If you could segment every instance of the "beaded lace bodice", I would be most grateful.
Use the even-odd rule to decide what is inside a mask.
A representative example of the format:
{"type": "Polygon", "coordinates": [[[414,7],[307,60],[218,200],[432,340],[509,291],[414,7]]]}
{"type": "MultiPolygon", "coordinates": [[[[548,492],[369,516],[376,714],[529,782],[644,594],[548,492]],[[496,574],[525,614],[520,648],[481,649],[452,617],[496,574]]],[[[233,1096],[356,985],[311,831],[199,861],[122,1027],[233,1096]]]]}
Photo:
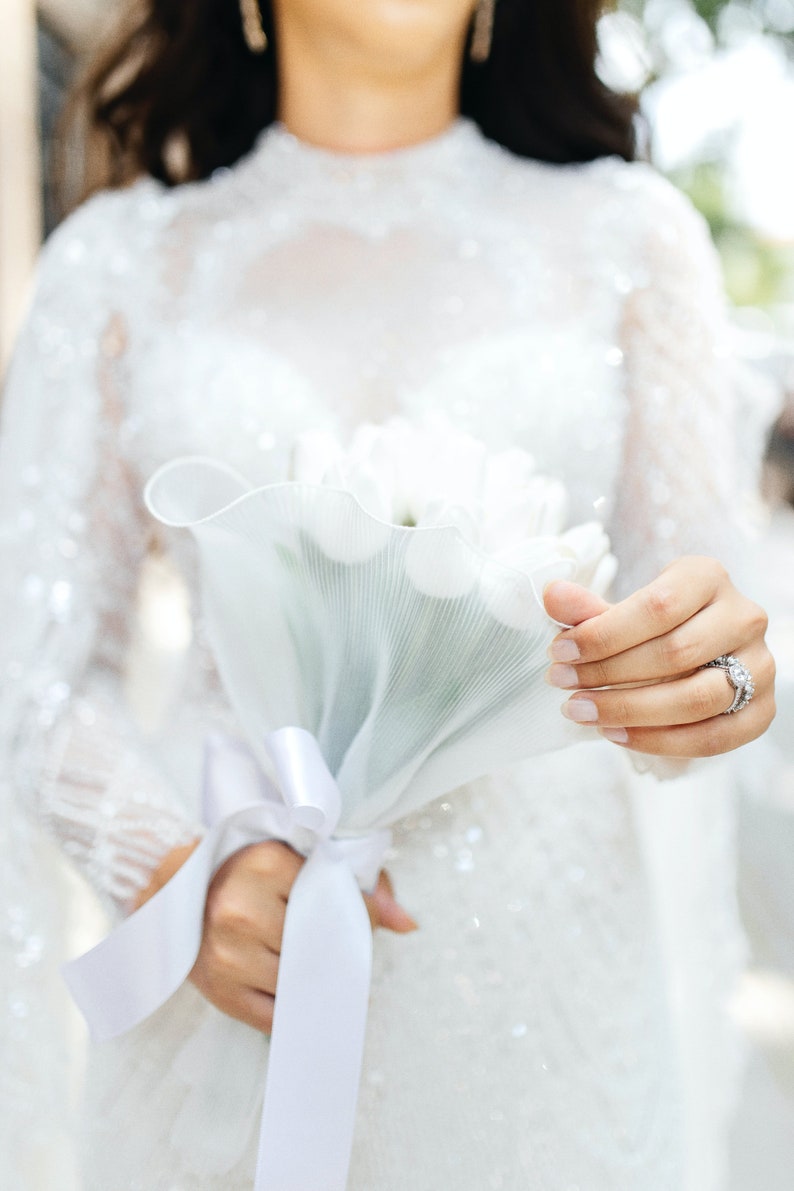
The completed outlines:
{"type": "MultiPolygon", "coordinates": [[[[212,453],[261,483],[285,476],[295,433],[319,425],[346,432],[360,421],[438,409],[497,448],[520,444],[570,487],[574,519],[605,519],[621,564],[620,589],[630,591],[683,551],[725,554],[735,426],[718,272],[704,226],[685,201],[648,167],[610,159],[583,166],[553,167],[514,158],[461,118],[436,140],[366,158],[336,154],[300,143],[278,125],[267,129],[248,158],[203,183],[166,190],[151,180],[93,198],[56,232],[43,255],[36,298],[8,378],[0,477],[3,552],[2,743],[4,796],[19,795],[104,897],[124,911],[167,849],[195,835],[201,738],[208,727],[229,719],[196,618],[164,714],[144,733],[128,709],[123,679],[142,561],[151,550],[172,553],[192,593],[196,584],[189,547],[156,534],[143,508],[140,489],[155,467],[177,453],[212,453]]],[[[503,1125],[512,1058],[501,1080],[465,1069],[464,1008],[508,1050],[544,1038],[528,1091],[507,1096],[528,1113],[527,1163],[543,1188],[574,1188],[579,1160],[561,1160],[548,1113],[532,1097],[538,1071],[550,1103],[569,1094],[595,1156],[591,1188],[677,1188],[674,1076],[666,1069],[667,1022],[658,978],[663,946],[648,925],[652,910],[623,757],[600,741],[544,763],[540,787],[561,792],[553,805],[532,796],[538,775],[504,774],[491,799],[472,791],[400,831],[393,864],[419,917],[450,901],[408,965],[403,988],[431,988],[440,963],[456,1006],[446,1027],[430,1009],[417,1027],[417,1050],[454,1048],[453,1081],[479,1080],[492,1147],[461,1190],[526,1186],[493,1156],[511,1144],[503,1125]],[[609,1052],[618,1066],[608,1075],[635,1122],[635,1134],[600,1136],[604,1110],[582,1086],[580,1101],[563,1078],[568,1061],[597,1064],[609,1052]],[[507,979],[500,955],[523,940],[539,978],[524,1008],[491,995],[507,979]],[[592,1055],[571,1023],[586,1007],[542,994],[558,980],[589,983],[598,1006],[592,1055]],[[546,899],[547,938],[522,919],[521,908],[546,899]],[[461,942],[445,935],[455,927],[470,941],[486,926],[491,933],[456,967],[461,942]],[[470,879],[484,838],[495,857],[487,878],[470,879]],[[601,774],[587,797],[586,775],[595,763],[601,774]],[[503,867],[495,862],[502,841],[512,840],[503,867]],[[623,1021],[630,1041],[617,1045],[623,1021]]],[[[360,1186],[392,1191],[376,1149],[359,1154],[360,1186]]],[[[383,943],[382,1004],[395,1004],[399,947],[383,943]]],[[[30,966],[16,965],[19,998],[35,998],[30,966]]],[[[367,1094],[372,1114],[383,1096],[372,1061],[367,1094]]],[[[428,1158],[428,1188],[454,1170],[428,1158]]],[[[400,1046],[381,1032],[372,1053],[400,1046]]],[[[28,845],[19,826],[17,860],[28,845]]]]}

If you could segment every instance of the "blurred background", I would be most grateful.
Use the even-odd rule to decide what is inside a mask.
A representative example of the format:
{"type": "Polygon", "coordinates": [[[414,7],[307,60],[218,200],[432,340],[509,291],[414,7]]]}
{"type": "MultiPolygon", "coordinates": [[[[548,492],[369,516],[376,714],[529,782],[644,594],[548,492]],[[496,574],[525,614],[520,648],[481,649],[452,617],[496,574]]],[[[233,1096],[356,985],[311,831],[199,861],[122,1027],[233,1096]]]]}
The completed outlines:
{"type": "MultiPolygon", "coordinates": [[[[743,788],[739,820],[740,901],[751,949],[750,964],[734,1009],[749,1042],[744,1098],[735,1133],[732,1191],[790,1191],[794,1184],[794,595],[794,9],[794,0],[617,0],[601,20],[601,73],[608,84],[641,93],[647,153],[658,168],[689,194],[708,221],[721,256],[740,355],[774,382],[781,410],[771,433],[758,516],[753,595],[771,611],[770,643],[779,663],[779,715],[767,738],[739,754],[743,788]]],[[[59,115],[69,83],[120,4],[111,0],[2,0],[0,15],[0,371],[8,358],[25,305],[38,247],[59,219],[51,179],[59,115]]]]}

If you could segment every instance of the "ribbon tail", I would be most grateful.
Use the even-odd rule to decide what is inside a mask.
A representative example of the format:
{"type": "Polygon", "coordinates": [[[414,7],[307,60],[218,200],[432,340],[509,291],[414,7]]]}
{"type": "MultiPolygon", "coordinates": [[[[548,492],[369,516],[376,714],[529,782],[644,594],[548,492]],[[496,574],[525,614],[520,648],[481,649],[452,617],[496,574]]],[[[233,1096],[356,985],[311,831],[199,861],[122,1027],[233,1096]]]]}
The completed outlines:
{"type": "Polygon", "coordinates": [[[297,878],[288,902],[282,947],[254,1191],[345,1191],[352,1146],[365,1035],[372,962],[372,934],[368,915],[356,880],[348,864],[328,845],[320,844],[297,878]]]}
{"type": "Polygon", "coordinates": [[[205,895],[216,860],[216,840],[210,832],[167,884],[152,898],[86,954],[65,964],[61,971],[73,997],[88,1023],[92,1039],[98,1043],[115,1037],[134,1027],[158,1009],[183,983],[195,963],[201,941],[205,895]]]}
{"type": "Polygon", "coordinates": [[[180,869],[162,889],[90,951],[64,965],[61,971],[72,995],[88,1023],[92,1039],[97,1043],[117,1036],[138,1025],[163,1005],[187,978],[197,958],[201,944],[206,896],[213,874],[228,857],[245,845],[270,838],[282,839],[289,835],[284,809],[261,803],[238,810],[211,829],[180,869]]]}

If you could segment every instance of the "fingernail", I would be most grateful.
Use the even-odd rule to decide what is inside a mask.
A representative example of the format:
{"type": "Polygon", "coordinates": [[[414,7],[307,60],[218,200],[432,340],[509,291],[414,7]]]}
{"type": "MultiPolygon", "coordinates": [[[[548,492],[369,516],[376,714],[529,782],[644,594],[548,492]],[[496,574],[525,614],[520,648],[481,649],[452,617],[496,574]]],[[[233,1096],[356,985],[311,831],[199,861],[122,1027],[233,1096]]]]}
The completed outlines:
{"type": "Polygon", "coordinates": [[[394,928],[397,933],[410,933],[419,929],[419,924],[408,914],[400,908],[399,914],[395,914],[395,923],[394,928]]]}
{"type": "Polygon", "coordinates": [[[387,893],[378,889],[372,896],[378,914],[380,925],[398,933],[408,933],[419,929],[418,923],[387,893]]]}
{"type": "Polygon", "coordinates": [[[579,723],[595,723],[598,719],[598,709],[596,704],[590,699],[576,697],[568,700],[561,708],[562,714],[572,721],[579,723]]]}
{"type": "Polygon", "coordinates": [[[579,680],[577,672],[575,668],[569,665],[553,664],[546,672],[545,679],[552,686],[564,689],[575,687],[579,685],[579,680]]]}
{"type": "Polygon", "coordinates": [[[609,741],[620,744],[624,744],[628,742],[628,732],[623,728],[618,727],[616,728],[603,728],[599,729],[600,734],[609,741]]]}
{"type": "Polygon", "coordinates": [[[552,661],[564,663],[575,661],[580,658],[580,652],[576,642],[570,639],[560,639],[551,643],[548,650],[548,655],[552,661]]]}

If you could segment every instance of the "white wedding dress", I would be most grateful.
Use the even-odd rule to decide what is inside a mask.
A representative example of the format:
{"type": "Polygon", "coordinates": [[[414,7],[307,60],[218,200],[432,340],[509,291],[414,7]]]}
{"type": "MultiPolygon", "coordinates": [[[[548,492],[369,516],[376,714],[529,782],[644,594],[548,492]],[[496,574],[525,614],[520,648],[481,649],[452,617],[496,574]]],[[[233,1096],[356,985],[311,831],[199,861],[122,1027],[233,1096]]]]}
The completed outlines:
{"type": "MultiPolygon", "coordinates": [[[[224,458],[257,483],[285,477],[295,434],[323,426],[345,434],[361,421],[440,410],[497,449],[520,444],[571,489],[573,520],[604,519],[620,561],[619,592],[629,592],[682,552],[730,553],[739,392],[728,353],[716,260],[701,219],[650,167],[613,160],[559,168],[512,157],[462,118],[435,140],[389,153],[350,157],[307,146],[273,125],[246,159],[202,183],[167,190],[150,180],[92,199],[58,230],[44,251],[36,299],[8,378],[2,458],[3,640],[2,747],[4,1052],[1,1132],[9,1191],[36,1191],[30,1155],[55,1128],[61,1087],[45,957],[57,933],[60,906],[35,835],[41,823],[107,902],[123,913],[164,853],[196,835],[202,737],[214,725],[234,728],[195,614],[190,640],[163,680],[149,678],[160,706],[143,728],[130,713],[122,674],[135,624],[138,580],[145,554],[168,552],[194,595],[195,562],[187,536],[163,534],[143,510],[141,487],[158,465],[181,453],[224,458]],[[33,822],[11,812],[20,794],[33,822]]],[[[620,749],[583,730],[582,744],[482,780],[399,825],[389,863],[401,901],[422,925],[408,938],[380,932],[350,1191],[720,1191],[737,1060],[724,1009],[742,953],[733,897],[729,799],[716,768],[660,783],[620,749]]],[[[214,1055],[212,1085],[201,1087],[191,1075],[217,1013],[188,985],[141,1029],[91,1056],[83,1127],[84,1191],[235,1191],[250,1187],[261,1084],[214,1055]]],[[[244,1026],[231,1028],[258,1065],[267,1043],[244,1026]]]]}

